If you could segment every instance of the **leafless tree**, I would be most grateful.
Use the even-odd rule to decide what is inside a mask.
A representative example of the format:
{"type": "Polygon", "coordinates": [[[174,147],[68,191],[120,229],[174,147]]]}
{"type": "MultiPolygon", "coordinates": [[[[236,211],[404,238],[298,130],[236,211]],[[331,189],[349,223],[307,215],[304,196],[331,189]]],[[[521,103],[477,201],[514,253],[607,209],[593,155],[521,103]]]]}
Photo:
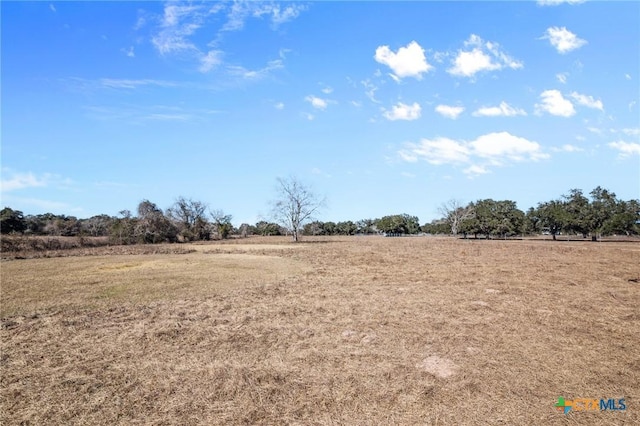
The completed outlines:
{"type": "Polygon", "coordinates": [[[181,234],[186,240],[190,240],[194,239],[198,240],[207,239],[208,235],[206,214],[208,207],[205,203],[182,197],[179,197],[173,205],[167,211],[169,217],[177,223],[181,229],[181,234]]]}
{"type": "Polygon", "coordinates": [[[313,219],[313,215],[326,205],[325,199],[319,197],[307,186],[302,183],[295,177],[285,178],[277,178],[277,189],[278,197],[273,204],[272,214],[275,221],[289,231],[292,235],[293,241],[299,241],[301,231],[305,223],[313,219]]]}
{"type": "Polygon", "coordinates": [[[473,218],[475,213],[473,207],[469,205],[465,206],[458,200],[452,199],[444,203],[438,208],[438,212],[440,213],[451,228],[451,232],[453,235],[457,235],[461,225],[464,220],[473,218]]]}
{"type": "Polygon", "coordinates": [[[232,216],[227,214],[222,210],[213,210],[210,214],[213,220],[213,226],[216,234],[218,238],[222,239],[226,239],[233,228],[233,225],[231,224],[232,216]]]}

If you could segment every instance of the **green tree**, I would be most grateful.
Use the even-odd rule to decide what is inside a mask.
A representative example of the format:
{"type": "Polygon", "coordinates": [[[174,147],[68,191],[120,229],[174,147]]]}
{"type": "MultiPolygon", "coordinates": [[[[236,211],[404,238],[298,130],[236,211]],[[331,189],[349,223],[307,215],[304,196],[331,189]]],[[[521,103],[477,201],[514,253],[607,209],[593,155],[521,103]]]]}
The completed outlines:
{"type": "Polygon", "coordinates": [[[357,227],[355,223],[351,221],[341,221],[343,222],[338,222],[336,225],[336,230],[338,234],[343,235],[353,235],[357,232],[357,227]]]}
{"type": "Polygon", "coordinates": [[[490,199],[484,199],[471,204],[476,214],[472,219],[463,220],[462,227],[463,232],[468,233],[479,234],[483,234],[487,240],[493,235],[500,235],[505,237],[522,233],[525,217],[524,213],[518,209],[515,202],[510,200],[498,201],[490,199]]]}
{"type": "Polygon", "coordinates": [[[420,230],[420,226],[418,217],[405,214],[401,214],[397,215],[393,215],[385,216],[377,220],[375,224],[378,230],[387,234],[417,234],[420,230]]]}
{"type": "Polygon", "coordinates": [[[375,225],[376,221],[372,219],[363,219],[356,222],[357,230],[356,232],[359,234],[375,234],[377,233],[377,229],[375,225]]]}
{"type": "Polygon", "coordinates": [[[565,202],[565,206],[567,214],[566,225],[566,230],[572,232],[582,235],[585,239],[591,230],[590,209],[590,205],[589,200],[585,197],[580,189],[571,189],[568,194],[563,196],[565,202]]]}
{"type": "Polygon", "coordinates": [[[324,223],[320,221],[314,221],[308,223],[304,225],[303,231],[304,235],[314,236],[319,235],[323,235],[324,230],[323,229],[324,223]]]}
{"type": "Polygon", "coordinates": [[[604,234],[615,234],[636,235],[640,233],[640,200],[633,200],[625,201],[619,200],[616,204],[614,213],[605,224],[603,230],[604,234]]]}
{"type": "Polygon", "coordinates": [[[0,212],[0,233],[4,234],[15,233],[23,233],[26,229],[26,224],[23,212],[18,210],[14,210],[8,207],[4,207],[0,212]]]}
{"type": "Polygon", "coordinates": [[[559,200],[554,200],[542,203],[539,203],[536,212],[536,214],[539,219],[539,223],[543,229],[547,229],[555,241],[556,239],[556,235],[560,233],[564,227],[568,225],[568,214],[565,203],[559,200]]]}
{"type": "Polygon", "coordinates": [[[263,220],[256,223],[255,228],[255,234],[263,236],[275,236],[282,235],[282,233],[279,225],[275,223],[269,222],[263,220]]]}

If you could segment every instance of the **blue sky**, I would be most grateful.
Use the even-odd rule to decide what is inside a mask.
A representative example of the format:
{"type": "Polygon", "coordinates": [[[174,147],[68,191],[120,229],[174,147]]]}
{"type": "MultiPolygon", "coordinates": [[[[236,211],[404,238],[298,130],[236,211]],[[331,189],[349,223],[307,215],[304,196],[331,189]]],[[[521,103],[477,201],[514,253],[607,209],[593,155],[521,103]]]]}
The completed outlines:
{"type": "Polygon", "coordinates": [[[522,210],[578,187],[587,192],[600,184],[624,199],[640,198],[640,2],[523,1],[519,2],[1,2],[2,46],[2,204],[29,214],[50,212],[84,217],[134,208],[145,198],[165,209],[179,196],[191,197],[233,215],[235,224],[252,223],[268,215],[277,177],[296,176],[329,200],[320,220],[354,220],[406,212],[426,222],[438,217],[437,206],[452,198],[466,202],[486,198],[515,200],[522,210]]]}

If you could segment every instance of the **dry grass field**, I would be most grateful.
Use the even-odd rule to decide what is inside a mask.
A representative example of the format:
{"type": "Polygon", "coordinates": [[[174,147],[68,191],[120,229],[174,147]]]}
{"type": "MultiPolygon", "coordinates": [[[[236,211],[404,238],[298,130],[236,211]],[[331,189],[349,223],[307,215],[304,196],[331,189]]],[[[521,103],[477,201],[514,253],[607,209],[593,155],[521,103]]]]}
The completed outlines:
{"type": "Polygon", "coordinates": [[[353,237],[309,240],[295,245],[278,238],[254,238],[232,242],[120,249],[94,248],[83,256],[5,260],[1,264],[0,424],[64,425],[309,424],[386,424],[640,424],[640,244],[533,241],[479,241],[432,238],[353,237]],[[553,407],[558,398],[626,398],[627,411],[561,413],[553,407]]]}

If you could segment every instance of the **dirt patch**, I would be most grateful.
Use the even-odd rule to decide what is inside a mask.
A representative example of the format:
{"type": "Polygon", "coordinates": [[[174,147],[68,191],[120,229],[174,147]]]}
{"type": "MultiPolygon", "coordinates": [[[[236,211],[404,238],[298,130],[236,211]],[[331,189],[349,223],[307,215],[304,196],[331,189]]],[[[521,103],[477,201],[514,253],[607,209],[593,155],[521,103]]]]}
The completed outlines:
{"type": "Polygon", "coordinates": [[[443,379],[447,379],[455,374],[457,368],[455,364],[451,361],[445,358],[442,358],[436,355],[431,355],[426,358],[419,363],[417,367],[435,376],[443,379]]]}

